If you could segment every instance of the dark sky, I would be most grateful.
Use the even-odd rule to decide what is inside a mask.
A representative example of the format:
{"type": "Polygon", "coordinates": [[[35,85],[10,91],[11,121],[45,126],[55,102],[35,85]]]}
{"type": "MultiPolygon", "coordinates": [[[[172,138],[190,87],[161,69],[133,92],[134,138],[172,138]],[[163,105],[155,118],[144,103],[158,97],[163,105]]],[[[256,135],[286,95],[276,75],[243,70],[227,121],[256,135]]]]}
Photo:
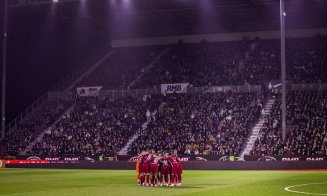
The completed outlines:
{"type": "MultiPolygon", "coordinates": [[[[105,44],[105,38],[97,36],[82,28],[70,24],[56,17],[51,16],[47,13],[27,7],[10,9],[7,66],[7,100],[6,104],[7,116],[7,123],[34,101],[48,90],[61,78],[72,71],[72,69],[81,64],[86,59],[105,44]]],[[[3,18],[1,14],[1,29],[3,18]]],[[[0,1],[2,5],[4,1],[0,1]]],[[[1,41],[1,47],[3,42],[1,41]]]]}
{"type": "MultiPolygon", "coordinates": [[[[3,49],[2,51],[3,39],[3,13],[2,15],[3,11],[3,7],[4,3],[3,1],[0,1],[0,11],[1,9],[0,14],[0,65],[2,65],[3,56],[2,53],[3,49]]],[[[2,85],[2,68],[1,66],[0,72],[1,76],[0,74],[0,88],[2,85]]],[[[0,112],[2,108],[1,102],[0,103],[0,112]]],[[[1,90],[0,92],[0,97],[1,95],[1,90]]],[[[0,99],[1,101],[1,96],[0,99]]]]}

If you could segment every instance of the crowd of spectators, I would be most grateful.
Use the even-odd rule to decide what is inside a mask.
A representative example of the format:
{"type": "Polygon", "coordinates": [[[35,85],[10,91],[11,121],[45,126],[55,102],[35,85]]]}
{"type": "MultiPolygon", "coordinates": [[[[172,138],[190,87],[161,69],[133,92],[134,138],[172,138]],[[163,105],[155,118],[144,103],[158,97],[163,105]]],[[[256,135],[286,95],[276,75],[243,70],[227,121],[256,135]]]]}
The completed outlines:
{"type": "MultiPolygon", "coordinates": [[[[286,55],[287,75],[287,79],[295,83],[313,83],[326,82],[327,67],[323,65],[327,63],[327,36],[318,36],[313,38],[290,38],[286,39],[286,55]]],[[[251,48],[245,56],[244,65],[247,69],[244,73],[246,75],[252,75],[251,78],[253,79],[250,83],[257,81],[270,80],[278,80],[280,75],[280,40],[260,40],[258,39],[251,42],[251,48]]]]}
{"type": "Polygon", "coordinates": [[[7,133],[5,138],[0,144],[4,155],[16,156],[21,152],[25,150],[25,148],[39,136],[44,130],[58,119],[64,112],[69,106],[69,102],[61,101],[52,101],[47,103],[41,108],[37,110],[20,124],[17,125],[17,128],[13,129],[12,131],[7,133]]]}
{"type": "Polygon", "coordinates": [[[114,53],[89,75],[79,82],[77,86],[102,86],[106,89],[126,89],[131,82],[136,79],[138,75],[145,71],[145,67],[149,65],[155,58],[159,54],[163,47],[157,46],[159,47],[141,47],[121,48],[113,49],[114,53]]]}
{"type": "MultiPolygon", "coordinates": [[[[223,84],[244,83],[245,78],[241,79],[232,73],[238,68],[238,63],[242,58],[247,49],[245,42],[233,42],[209,43],[202,41],[201,43],[195,44],[187,44],[181,43],[177,45],[171,46],[171,50],[160,59],[149,73],[145,75],[141,81],[135,85],[136,88],[149,87],[151,88],[162,83],[177,83],[188,82],[195,86],[203,86],[213,84],[223,84]]],[[[242,75],[246,77],[248,76],[242,75]]]]}
{"type": "Polygon", "coordinates": [[[248,136],[250,127],[259,119],[264,100],[264,96],[250,93],[242,94],[229,93],[223,94],[208,94],[183,94],[167,95],[165,105],[159,109],[156,120],[151,121],[148,127],[143,133],[130,147],[128,151],[130,155],[134,155],[142,150],[153,149],[157,151],[163,151],[168,152],[172,149],[177,149],[179,154],[184,154],[188,155],[193,154],[197,155],[201,154],[206,155],[210,154],[219,155],[239,155],[244,146],[248,136]]]}
{"type": "Polygon", "coordinates": [[[50,155],[54,156],[67,155],[85,155],[103,154],[109,156],[116,155],[121,148],[125,145],[130,137],[141,128],[142,124],[146,121],[146,111],[155,112],[161,102],[159,97],[144,96],[139,98],[127,97],[121,98],[97,97],[78,97],[72,112],[62,117],[56,125],[44,135],[43,140],[34,145],[31,153],[37,155],[50,155]]]}
{"type": "MultiPolygon", "coordinates": [[[[208,42],[202,41],[201,43],[191,44],[181,43],[177,45],[171,46],[171,50],[159,60],[150,72],[144,76],[142,80],[135,85],[134,88],[142,88],[146,87],[151,88],[162,83],[178,83],[187,82],[194,86],[221,85],[231,85],[262,84],[267,81],[280,80],[280,40],[262,40],[258,38],[253,40],[246,40],[230,42],[208,42]]],[[[323,36],[318,36],[313,38],[288,38],[286,41],[286,52],[287,78],[295,83],[306,83],[327,82],[327,69],[325,65],[327,64],[327,37],[323,36]]]]}
{"type": "MultiPolygon", "coordinates": [[[[44,135],[43,140],[35,144],[29,153],[40,155],[88,155],[101,153],[114,155],[124,146],[132,134],[140,130],[142,123],[149,122],[148,127],[129,148],[129,154],[135,154],[142,150],[154,148],[159,151],[166,151],[177,148],[180,154],[205,154],[238,155],[244,147],[251,127],[259,118],[265,96],[253,94],[235,94],[230,92],[225,94],[176,94],[164,96],[165,104],[158,110],[162,97],[146,96],[140,98],[128,97],[118,99],[98,97],[78,97],[72,112],[61,117],[60,121],[44,135]]],[[[174,83],[187,82],[194,86],[262,84],[267,81],[279,80],[280,72],[280,40],[264,40],[257,39],[228,42],[210,43],[205,41],[195,44],[180,43],[172,46],[154,65],[147,73],[145,67],[154,60],[164,47],[140,47],[115,49],[114,54],[103,63],[91,74],[80,82],[77,86],[104,86],[104,89],[124,89],[141,74],[146,73],[132,88],[152,88],[163,83],[174,83]]],[[[276,95],[276,101],[271,113],[265,120],[260,137],[255,143],[252,155],[283,155],[287,154],[308,155],[327,154],[327,97],[326,93],[289,91],[287,98],[287,116],[288,134],[285,141],[281,136],[281,124],[280,95],[276,95]]],[[[327,82],[327,36],[319,36],[312,38],[287,38],[286,44],[287,79],[294,83],[306,83],[327,82]]],[[[69,103],[56,101],[48,103],[41,109],[37,111],[15,129],[6,135],[0,146],[4,155],[16,155],[23,150],[58,119],[68,107],[69,103]]]]}
{"type": "Polygon", "coordinates": [[[281,105],[279,99],[277,101],[272,111],[272,114],[266,120],[264,128],[261,131],[261,136],[255,143],[255,147],[251,153],[253,155],[327,155],[327,94],[318,92],[309,92],[289,91],[287,95],[287,135],[285,140],[282,139],[281,128],[281,105]]]}

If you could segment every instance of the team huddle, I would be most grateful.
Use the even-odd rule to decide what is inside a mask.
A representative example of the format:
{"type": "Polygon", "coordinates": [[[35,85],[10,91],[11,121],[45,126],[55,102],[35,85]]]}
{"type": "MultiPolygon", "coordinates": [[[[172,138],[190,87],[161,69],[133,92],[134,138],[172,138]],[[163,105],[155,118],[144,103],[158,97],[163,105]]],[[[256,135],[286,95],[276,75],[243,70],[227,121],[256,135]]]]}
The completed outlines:
{"type": "Polygon", "coordinates": [[[176,151],[170,155],[166,152],[164,155],[160,153],[156,156],[154,149],[150,152],[142,151],[138,158],[137,164],[136,168],[138,172],[138,184],[141,186],[168,186],[166,187],[181,186],[182,184],[182,165],[176,151]],[[164,184],[163,182],[164,179],[164,184]]]}

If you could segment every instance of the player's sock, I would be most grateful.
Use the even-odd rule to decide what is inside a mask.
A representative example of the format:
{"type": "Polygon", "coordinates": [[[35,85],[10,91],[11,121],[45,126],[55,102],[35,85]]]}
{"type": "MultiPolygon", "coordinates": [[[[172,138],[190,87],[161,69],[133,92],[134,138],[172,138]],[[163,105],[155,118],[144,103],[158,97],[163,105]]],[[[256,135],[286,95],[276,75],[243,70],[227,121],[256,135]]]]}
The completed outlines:
{"type": "Polygon", "coordinates": [[[156,174],[154,177],[154,184],[156,185],[158,183],[158,179],[156,174]]]}
{"type": "Polygon", "coordinates": [[[143,174],[141,177],[141,183],[142,185],[145,181],[145,176],[143,174]]]}
{"type": "Polygon", "coordinates": [[[165,180],[165,184],[168,184],[168,175],[166,173],[164,176],[165,180]]]}
{"type": "Polygon", "coordinates": [[[175,176],[176,175],[171,175],[170,178],[170,184],[174,184],[175,176]]]}
{"type": "Polygon", "coordinates": [[[149,184],[150,182],[150,175],[146,175],[146,183],[149,184]]]}
{"type": "Polygon", "coordinates": [[[180,174],[178,174],[178,183],[182,183],[182,175],[180,174]]]}
{"type": "Polygon", "coordinates": [[[163,179],[163,175],[160,175],[159,180],[160,184],[162,184],[163,179]]]}
{"type": "Polygon", "coordinates": [[[154,175],[152,177],[152,184],[157,184],[157,177],[158,176],[154,175]]]}

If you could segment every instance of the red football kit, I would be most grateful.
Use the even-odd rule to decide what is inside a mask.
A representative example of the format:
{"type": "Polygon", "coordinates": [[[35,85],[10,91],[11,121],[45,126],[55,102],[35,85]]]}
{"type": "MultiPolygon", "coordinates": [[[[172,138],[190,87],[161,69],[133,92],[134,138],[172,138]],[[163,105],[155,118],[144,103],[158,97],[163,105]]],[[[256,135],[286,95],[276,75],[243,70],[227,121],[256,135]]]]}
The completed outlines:
{"type": "Polygon", "coordinates": [[[146,173],[150,173],[150,166],[151,162],[154,157],[154,155],[152,154],[147,154],[146,159],[144,165],[144,172],[146,173]]]}
{"type": "Polygon", "coordinates": [[[141,173],[145,173],[146,172],[144,166],[146,160],[148,155],[148,153],[144,154],[139,157],[139,163],[140,161],[139,168],[139,172],[141,173]]]}
{"type": "Polygon", "coordinates": [[[153,156],[151,161],[150,164],[150,172],[153,173],[158,173],[159,161],[160,158],[156,157],[153,156]]]}
{"type": "Polygon", "coordinates": [[[181,167],[180,161],[177,155],[171,155],[173,156],[169,156],[168,159],[168,160],[172,167],[171,169],[171,173],[172,175],[181,174],[181,169],[180,165],[181,167]]]}
{"type": "Polygon", "coordinates": [[[140,156],[139,157],[139,171],[141,175],[140,177],[141,179],[140,181],[142,185],[143,185],[146,179],[144,178],[147,177],[143,174],[146,173],[145,167],[145,163],[147,158],[149,154],[150,153],[146,153],[140,156]]]}
{"type": "Polygon", "coordinates": [[[158,161],[161,163],[161,167],[160,174],[162,175],[169,174],[169,166],[168,159],[167,157],[163,157],[158,161]]]}
{"type": "Polygon", "coordinates": [[[182,179],[182,175],[181,177],[182,171],[182,166],[180,162],[180,160],[177,155],[172,155],[168,157],[168,160],[172,167],[171,170],[171,174],[172,176],[170,178],[170,183],[173,184],[174,184],[175,181],[179,183],[181,183],[182,179]],[[174,178],[178,177],[177,178],[177,179],[174,178]]]}
{"type": "Polygon", "coordinates": [[[168,183],[168,179],[169,169],[169,165],[168,158],[167,157],[163,157],[159,159],[159,161],[161,165],[160,173],[160,177],[159,180],[161,185],[163,181],[163,177],[165,181],[166,186],[168,183]]]}

